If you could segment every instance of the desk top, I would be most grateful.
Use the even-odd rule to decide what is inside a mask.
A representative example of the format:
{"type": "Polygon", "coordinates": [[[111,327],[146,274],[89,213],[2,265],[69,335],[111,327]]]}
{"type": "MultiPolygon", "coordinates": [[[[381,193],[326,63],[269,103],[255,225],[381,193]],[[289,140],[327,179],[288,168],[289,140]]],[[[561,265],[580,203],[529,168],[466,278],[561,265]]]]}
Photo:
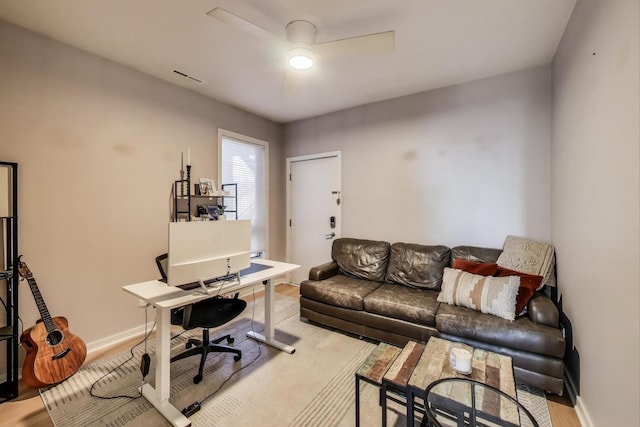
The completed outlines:
{"type": "MultiPolygon", "coordinates": [[[[179,307],[212,297],[213,295],[204,294],[201,289],[183,290],[174,286],[170,286],[165,283],[158,280],[149,281],[123,286],[123,290],[159,308],[167,309],[179,307]]],[[[263,259],[251,259],[252,263],[264,265],[271,267],[266,269],[245,275],[240,277],[240,283],[221,290],[221,295],[232,293],[260,282],[284,275],[300,267],[299,265],[263,259]]]]}

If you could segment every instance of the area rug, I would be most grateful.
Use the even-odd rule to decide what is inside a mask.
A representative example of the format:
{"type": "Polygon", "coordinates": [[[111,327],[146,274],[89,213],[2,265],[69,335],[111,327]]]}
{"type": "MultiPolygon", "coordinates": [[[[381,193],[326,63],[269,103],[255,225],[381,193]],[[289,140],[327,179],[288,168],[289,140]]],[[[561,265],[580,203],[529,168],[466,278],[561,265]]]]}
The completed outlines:
{"type": "MultiPolygon", "coordinates": [[[[236,340],[233,345],[243,351],[242,359],[235,363],[231,354],[214,354],[209,356],[201,384],[193,385],[193,377],[197,372],[198,359],[194,357],[171,363],[171,403],[180,410],[196,401],[202,401],[202,409],[190,417],[193,426],[235,426],[239,425],[345,427],[355,425],[355,372],[375,347],[374,343],[300,321],[298,299],[276,294],[276,339],[297,348],[294,354],[287,354],[245,337],[248,330],[263,331],[263,324],[256,319],[264,319],[263,299],[249,304],[243,315],[222,329],[232,333],[236,340]]],[[[101,359],[80,369],[73,377],[58,385],[41,391],[41,397],[55,426],[166,426],[170,425],[143,397],[137,397],[142,378],[139,369],[140,359],[145,350],[142,344],[132,350],[101,359]],[[94,383],[93,394],[107,398],[126,394],[135,398],[100,399],[88,393],[94,383]]],[[[361,388],[361,426],[379,425],[381,417],[377,388],[365,383],[361,388]]],[[[518,397],[545,427],[551,426],[546,400],[542,391],[518,387],[518,397]]],[[[185,332],[172,340],[172,355],[184,351],[184,344],[189,337],[200,335],[200,329],[185,332]]],[[[391,405],[388,415],[388,425],[400,427],[406,424],[403,408],[391,405]]],[[[146,346],[153,359],[156,341],[149,339],[146,346]]],[[[145,381],[154,384],[154,364],[145,381]]]]}

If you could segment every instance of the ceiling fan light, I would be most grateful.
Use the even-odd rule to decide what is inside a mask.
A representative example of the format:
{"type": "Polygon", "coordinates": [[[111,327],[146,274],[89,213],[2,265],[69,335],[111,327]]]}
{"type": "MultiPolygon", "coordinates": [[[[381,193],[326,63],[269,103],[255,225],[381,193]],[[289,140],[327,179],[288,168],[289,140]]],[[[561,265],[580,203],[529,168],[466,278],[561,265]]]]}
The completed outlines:
{"type": "Polygon", "coordinates": [[[315,56],[312,50],[305,48],[295,48],[290,51],[289,56],[289,65],[293,68],[299,70],[306,70],[312,67],[312,66],[315,61],[315,56]]]}

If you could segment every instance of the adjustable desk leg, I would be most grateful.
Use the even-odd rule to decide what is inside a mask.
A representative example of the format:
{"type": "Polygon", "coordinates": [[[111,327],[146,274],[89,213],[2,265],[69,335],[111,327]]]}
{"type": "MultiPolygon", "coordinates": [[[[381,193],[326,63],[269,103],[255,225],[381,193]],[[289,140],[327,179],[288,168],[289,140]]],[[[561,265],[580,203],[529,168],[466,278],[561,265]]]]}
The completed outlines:
{"type": "Polygon", "coordinates": [[[263,335],[253,331],[247,332],[247,336],[291,354],[295,352],[295,348],[275,340],[274,315],[274,296],[275,292],[274,287],[270,280],[262,281],[265,286],[265,330],[263,335]]]}
{"type": "Polygon", "coordinates": [[[156,386],[155,390],[149,383],[143,385],[140,390],[143,395],[173,426],[180,427],[186,427],[191,426],[191,421],[179,411],[169,402],[170,392],[170,309],[164,309],[156,308],[158,320],[157,329],[156,368],[156,386]]]}

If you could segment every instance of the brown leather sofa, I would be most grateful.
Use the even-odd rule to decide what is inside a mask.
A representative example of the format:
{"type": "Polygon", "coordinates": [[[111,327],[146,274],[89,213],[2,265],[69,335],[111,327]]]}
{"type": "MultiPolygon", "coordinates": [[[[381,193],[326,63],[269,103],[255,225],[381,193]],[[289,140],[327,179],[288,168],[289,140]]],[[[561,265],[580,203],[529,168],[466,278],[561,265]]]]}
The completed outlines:
{"type": "Polygon", "coordinates": [[[511,321],[469,309],[437,302],[444,268],[452,265],[454,258],[482,262],[495,262],[502,250],[464,246],[450,248],[443,246],[429,246],[358,239],[343,238],[334,240],[332,248],[332,261],[310,269],[309,279],[301,283],[300,316],[310,321],[361,336],[402,346],[410,340],[425,342],[432,336],[463,342],[475,347],[512,356],[516,381],[561,395],[563,388],[565,341],[559,326],[559,314],[556,307],[546,294],[539,292],[529,301],[527,313],[511,321]]]}

